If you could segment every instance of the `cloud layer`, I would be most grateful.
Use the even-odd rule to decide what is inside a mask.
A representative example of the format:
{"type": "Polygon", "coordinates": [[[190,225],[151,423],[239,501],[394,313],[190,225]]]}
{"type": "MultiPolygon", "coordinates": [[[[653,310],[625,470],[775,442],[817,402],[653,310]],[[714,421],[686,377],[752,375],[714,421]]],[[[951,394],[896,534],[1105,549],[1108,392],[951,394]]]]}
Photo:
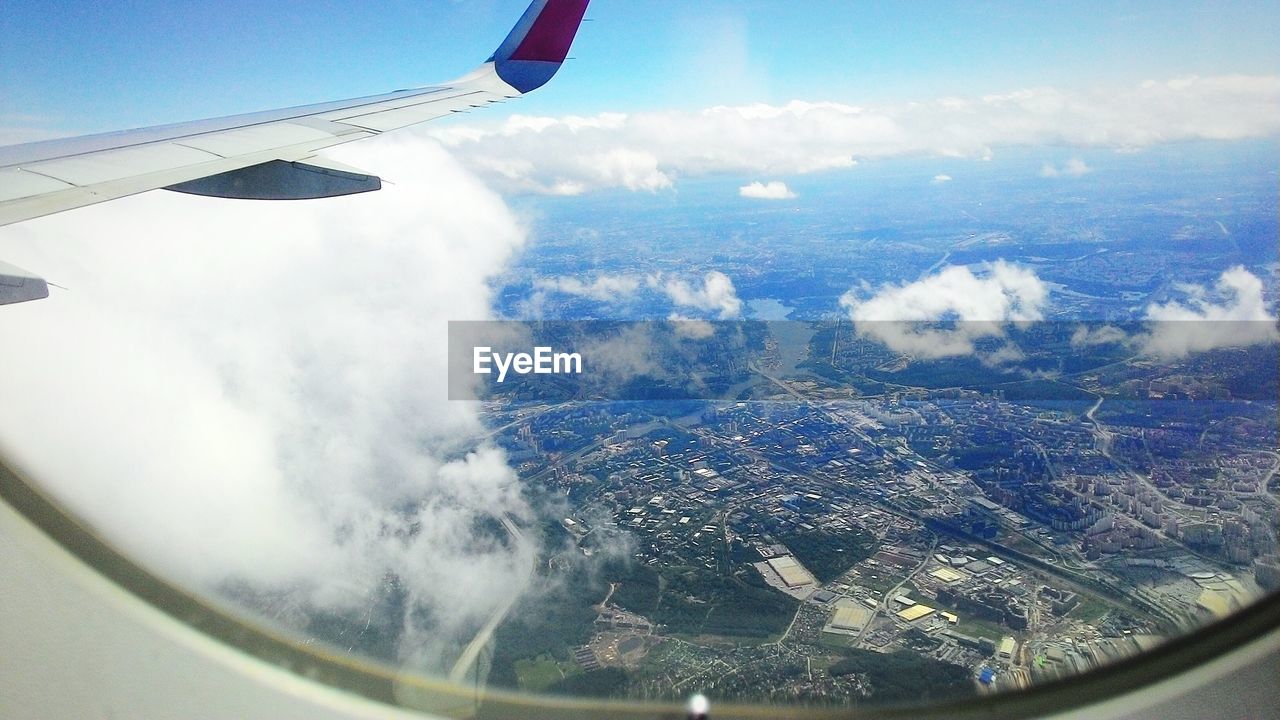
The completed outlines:
{"type": "Polygon", "coordinates": [[[396,178],[380,193],[317,202],[265,203],[225,201],[155,192],[2,229],[6,255],[70,288],[41,302],[7,308],[0,320],[8,351],[0,381],[0,443],[68,506],[131,554],[177,579],[208,589],[235,582],[328,608],[357,609],[394,573],[406,595],[405,650],[419,656],[429,644],[464,640],[493,605],[519,590],[529,568],[527,550],[475,530],[482,519],[528,512],[515,476],[499,450],[472,440],[482,427],[470,405],[446,402],[446,320],[488,317],[489,281],[525,237],[506,205],[434,144],[393,137],[344,149],[340,159],[396,178]]]}
{"type": "MultiPolygon", "coordinates": [[[[793,102],[786,105],[717,106],[698,112],[607,113],[589,117],[512,117],[500,124],[456,126],[428,131],[501,188],[522,192],[576,194],[604,187],[654,192],[674,187],[680,177],[720,173],[787,175],[850,167],[859,159],[911,155],[981,158],[990,156],[995,148],[1019,145],[1058,145],[1129,150],[1166,142],[1200,139],[1234,140],[1280,133],[1280,76],[1192,77],[1084,92],[1042,87],[972,98],[953,97],[875,108],[828,102],[793,102]]],[[[1065,169],[1049,166],[1053,173],[1079,176],[1088,168],[1068,162],[1065,169]]]]}

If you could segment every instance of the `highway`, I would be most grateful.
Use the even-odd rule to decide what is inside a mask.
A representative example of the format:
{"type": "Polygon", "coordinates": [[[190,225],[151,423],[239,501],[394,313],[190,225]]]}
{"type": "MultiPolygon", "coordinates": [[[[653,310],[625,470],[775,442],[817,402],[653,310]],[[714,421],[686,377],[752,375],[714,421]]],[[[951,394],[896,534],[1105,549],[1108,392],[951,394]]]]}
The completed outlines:
{"type": "Polygon", "coordinates": [[[509,516],[504,514],[500,521],[511,536],[519,552],[527,556],[524,564],[525,572],[513,585],[513,590],[493,612],[485,624],[464,649],[449,673],[449,680],[455,683],[460,683],[472,669],[484,647],[489,643],[496,628],[502,623],[520,596],[520,590],[526,586],[532,575],[535,555],[522,533],[509,516]]]}

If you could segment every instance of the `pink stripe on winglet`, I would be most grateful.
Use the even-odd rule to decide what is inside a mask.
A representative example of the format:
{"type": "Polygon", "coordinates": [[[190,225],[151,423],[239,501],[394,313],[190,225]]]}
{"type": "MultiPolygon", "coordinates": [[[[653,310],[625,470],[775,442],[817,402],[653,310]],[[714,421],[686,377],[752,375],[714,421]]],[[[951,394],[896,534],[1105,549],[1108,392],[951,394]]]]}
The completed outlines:
{"type": "Polygon", "coordinates": [[[550,0],[532,25],[517,49],[511,55],[512,60],[529,61],[564,62],[587,7],[589,0],[550,0]]]}

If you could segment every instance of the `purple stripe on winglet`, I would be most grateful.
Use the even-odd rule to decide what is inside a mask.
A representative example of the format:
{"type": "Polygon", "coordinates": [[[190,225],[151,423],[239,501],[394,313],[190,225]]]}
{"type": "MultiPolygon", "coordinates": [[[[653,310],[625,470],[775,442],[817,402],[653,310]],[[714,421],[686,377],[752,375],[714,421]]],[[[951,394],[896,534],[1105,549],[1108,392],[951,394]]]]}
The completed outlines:
{"type": "Polygon", "coordinates": [[[550,0],[529,29],[525,37],[512,54],[510,59],[520,61],[531,61],[560,63],[565,59],[587,8],[588,0],[550,0]]]}

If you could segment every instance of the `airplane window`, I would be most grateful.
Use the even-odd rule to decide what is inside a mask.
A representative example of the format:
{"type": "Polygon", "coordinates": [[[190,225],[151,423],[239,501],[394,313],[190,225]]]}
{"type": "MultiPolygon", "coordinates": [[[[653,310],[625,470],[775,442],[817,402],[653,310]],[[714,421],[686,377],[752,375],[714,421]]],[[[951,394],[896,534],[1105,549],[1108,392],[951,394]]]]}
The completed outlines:
{"type": "MultiPolygon", "coordinates": [[[[539,0],[498,57],[502,97],[473,84],[432,122],[392,132],[422,101],[399,95],[363,115],[340,107],[170,133],[93,160],[0,147],[0,449],[6,462],[112,547],[150,571],[297,645],[484,691],[636,701],[863,707],[975,700],[1103,669],[1246,609],[1280,588],[1280,333],[1277,328],[1280,7],[1264,4],[1142,4],[596,3],[574,40],[578,0],[539,0]],[[515,98],[571,39],[571,57],[546,87],[515,98]],[[361,141],[302,151],[341,123],[361,141]],[[221,177],[162,174],[197,156],[221,177]],[[292,203],[229,199],[263,186],[292,203]]],[[[143,5],[59,15],[19,3],[0,30],[0,142],[5,145],[346,97],[463,74],[526,10],[522,0],[291,18],[269,8],[209,8],[180,32],[143,5]],[[330,58],[314,54],[335,21],[361,25],[330,58]]]]}

